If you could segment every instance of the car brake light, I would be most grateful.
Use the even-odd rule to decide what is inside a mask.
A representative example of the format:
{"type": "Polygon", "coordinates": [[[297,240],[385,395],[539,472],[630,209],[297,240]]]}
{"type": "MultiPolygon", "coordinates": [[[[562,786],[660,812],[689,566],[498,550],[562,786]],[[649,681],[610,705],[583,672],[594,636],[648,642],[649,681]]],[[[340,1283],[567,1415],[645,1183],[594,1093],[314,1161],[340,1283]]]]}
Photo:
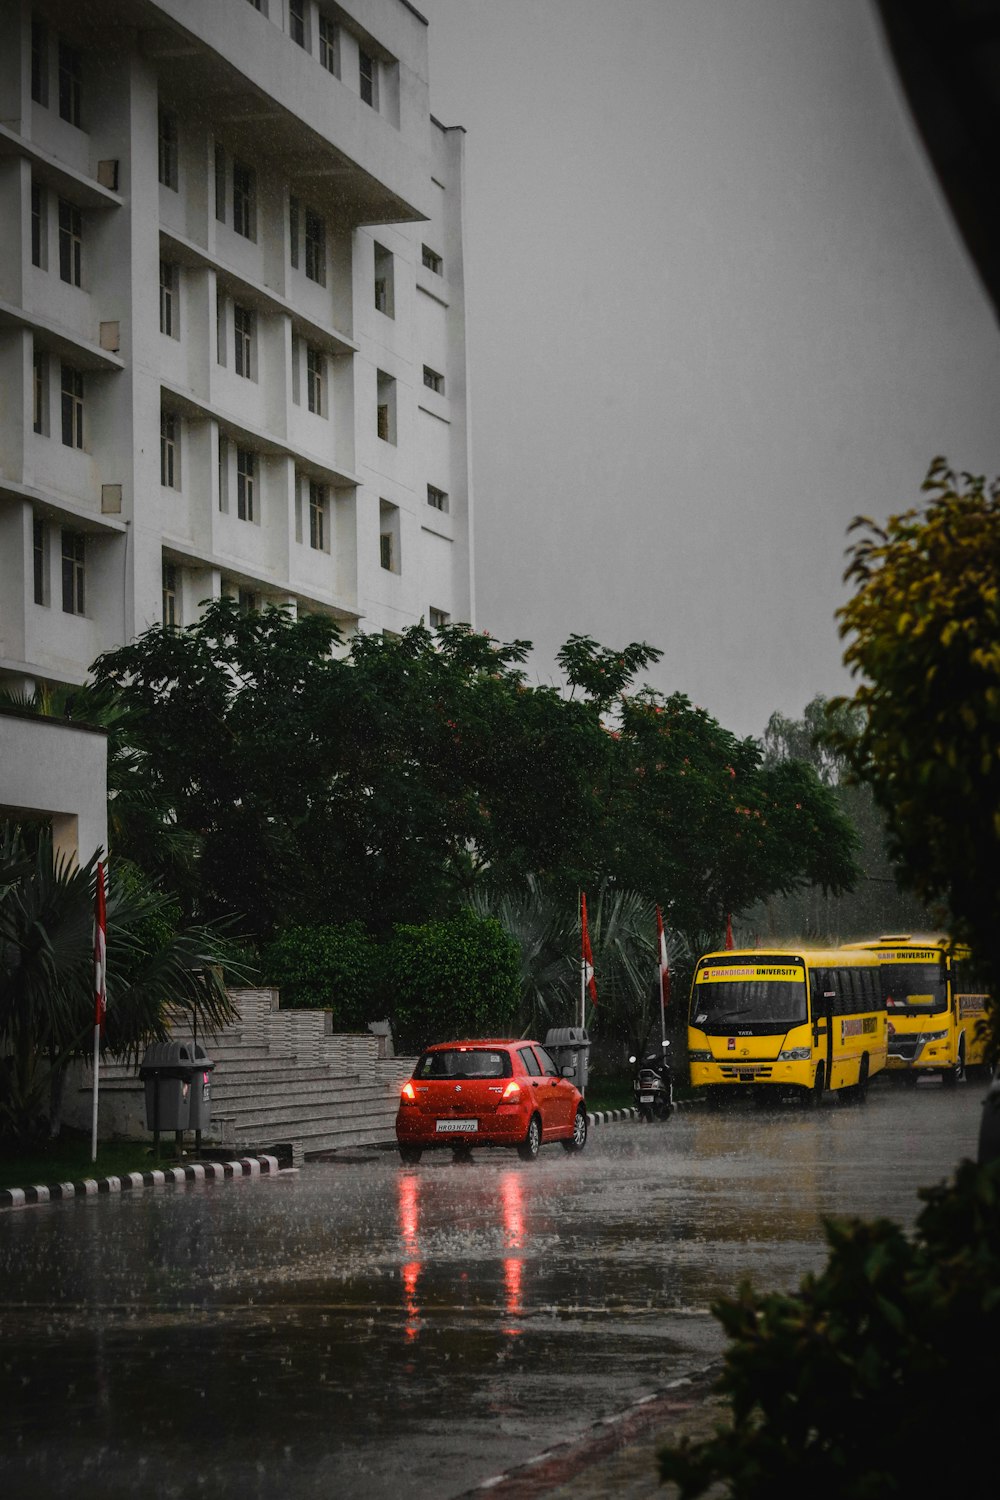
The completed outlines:
{"type": "Polygon", "coordinates": [[[503,1094],[503,1100],[515,1099],[519,1096],[521,1091],[518,1083],[512,1080],[506,1087],[503,1094]]]}
{"type": "Polygon", "coordinates": [[[404,1102],[415,1103],[415,1092],[411,1081],[407,1081],[403,1086],[401,1090],[401,1097],[404,1102]]]}

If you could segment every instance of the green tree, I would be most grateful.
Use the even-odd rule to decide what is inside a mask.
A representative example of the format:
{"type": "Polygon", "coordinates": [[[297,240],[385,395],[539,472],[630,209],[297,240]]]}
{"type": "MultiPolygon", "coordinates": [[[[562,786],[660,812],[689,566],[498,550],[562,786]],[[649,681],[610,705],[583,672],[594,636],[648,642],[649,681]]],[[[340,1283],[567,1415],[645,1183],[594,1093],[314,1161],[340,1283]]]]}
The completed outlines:
{"type": "MultiPolygon", "coordinates": [[[[841,635],[848,638],[844,660],[861,679],[851,702],[860,714],[856,728],[834,730],[830,741],[873,792],[888,821],[890,850],[908,887],[924,902],[944,905],[953,937],[969,942],[988,976],[993,995],[1000,994],[1000,666],[1000,486],[970,475],[955,476],[941,458],[934,460],[923,488],[929,497],[924,507],[891,517],[883,529],[863,517],[854,523],[861,533],[851,550],[846,579],[857,587],[854,596],[839,612],[841,635]]],[[[994,1046],[1000,1046],[1000,1022],[993,1007],[994,1046]]]]}
{"type": "Polygon", "coordinates": [[[836,890],[848,888],[857,877],[854,831],[810,765],[797,760],[764,767],[760,747],[751,739],[738,739],[680,693],[664,697],[647,690],[621,700],[616,738],[615,777],[608,809],[610,829],[607,873],[621,887],[634,887],[671,910],[672,925],[684,932],[724,931],[727,914],[740,912],[770,895],[814,883],[836,890]]]}
{"type": "Polygon", "coordinates": [[[467,1037],[508,1035],[517,1010],[519,967],[516,946],[494,919],[480,917],[467,908],[451,919],[423,924],[398,924],[384,952],[384,982],[396,1034],[406,1049],[419,1050],[430,1043],[467,1037]]]}

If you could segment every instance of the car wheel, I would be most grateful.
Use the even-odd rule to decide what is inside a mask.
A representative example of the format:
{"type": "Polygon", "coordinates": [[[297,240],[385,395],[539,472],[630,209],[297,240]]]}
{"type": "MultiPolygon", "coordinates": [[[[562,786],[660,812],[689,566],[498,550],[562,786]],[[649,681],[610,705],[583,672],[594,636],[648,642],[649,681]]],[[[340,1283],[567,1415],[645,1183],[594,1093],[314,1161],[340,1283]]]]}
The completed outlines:
{"type": "Polygon", "coordinates": [[[587,1113],[584,1107],[580,1106],[577,1111],[574,1121],[572,1136],[562,1141],[563,1148],[569,1152],[577,1152],[583,1150],[586,1144],[588,1135],[588,1120],[587,1113]]]}
{"type": "Polygon", "coordinates": [[[517,1148],[518,1154],[522,1160],[533,1161],[537,1159],[541,1144],[541,1123],[538,1115],[532,1115],[525,1138],[517,1148]]]}
{"type": "Polygon", "coordinates": [[[400,1145],[399,1152],[401,1160],[404,1165],[415,1165],[420,1162],[422,1154],[422,1149],[418,1147],[400,1145]]]}

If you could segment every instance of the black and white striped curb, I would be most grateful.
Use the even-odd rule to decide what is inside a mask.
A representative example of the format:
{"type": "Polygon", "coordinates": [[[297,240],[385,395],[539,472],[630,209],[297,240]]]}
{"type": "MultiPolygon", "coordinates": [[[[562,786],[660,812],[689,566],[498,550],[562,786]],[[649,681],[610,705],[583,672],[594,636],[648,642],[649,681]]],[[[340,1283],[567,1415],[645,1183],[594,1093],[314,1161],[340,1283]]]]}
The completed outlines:
{"type": "Polygon", "coordinates": [[[631,1107],[625,1108],[588,1112],[588,1126],[593,1126],[639,1119],[638,1109],[631,1107]]]}
{"type": "Polygon", "coordinates": [[[0,1208],[15,1208],[65,1199],[135,1191],[170,1184],[213,1181],[278,1173],[281,1169],[278,1156],[263,1155],[231,1161],[201,1162],[98,1179],[87,1179],[77,1182],[65,1182],[47,1186],[36,1185],[23,1188],[0,1189],[0,1208]]]}

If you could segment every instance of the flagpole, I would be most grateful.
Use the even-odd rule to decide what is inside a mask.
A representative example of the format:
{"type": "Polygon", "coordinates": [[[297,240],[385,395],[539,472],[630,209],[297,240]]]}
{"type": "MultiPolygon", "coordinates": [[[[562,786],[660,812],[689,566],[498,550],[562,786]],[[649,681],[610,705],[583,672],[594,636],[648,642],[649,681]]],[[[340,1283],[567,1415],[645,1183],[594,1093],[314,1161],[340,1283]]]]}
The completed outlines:
{"type": "Polygon", "coordinates": [[[583,908],[582,891],[578,895],[578,911],[581,915],[581,946],[580,969],[580,1026],[581,1030],[585,1029],[586,1023],[586,960],[583,950],[583,937],[584,933],[582,916],[583,908]]]}
{"type": "Polygon", "coordinates": [[[97,1161],[98,1106],[99,1080],[100,1032],[100,1023],[96,1023],[94,1029],[93,1083],[92,1120],[91,1145],[91,1159],[93,1163],[97,1161]]]}
{"type": "Polygon", "coordinates": [[[105,872],[103,862],[98,861],[96,868],[95,893],[94,970],[94,997],[95,1003],[94,1026],[93,1086],[91,1148],[91,1161],[96,1163],[97,1153],[99,1079],[100,1053],[100,1034],[106,1008],[106,905],[105,872]]]}

